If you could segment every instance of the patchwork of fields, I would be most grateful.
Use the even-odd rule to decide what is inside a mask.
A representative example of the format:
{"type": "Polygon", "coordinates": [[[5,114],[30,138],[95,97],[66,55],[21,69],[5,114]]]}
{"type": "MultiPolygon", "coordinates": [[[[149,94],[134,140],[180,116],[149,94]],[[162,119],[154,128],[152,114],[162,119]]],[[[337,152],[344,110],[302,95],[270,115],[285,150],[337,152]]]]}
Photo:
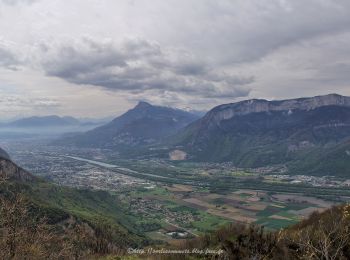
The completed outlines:
{"type": "Polygon", "coordinates": [[[131,191],[128,195],[130,205],[137,203],[134,212],[136,217],[142,218],[146,222],[158,224],[158,228],[149,231],[147,234],[152,237],[170,243],[175,243],[183,238],[170,236],[168,235],[176,233],[187,238],[202,234],[216,229],[223,225],[230,223],[250,223],[260,224],[271,230],[276,230],[296,223],[310,214],[315,210],[322,211],[333,204],[321,199],[296,194],[278,193],[240,189],[226,194],[216,194],[199,188],[181,184],[162,184],[158,183],[153,189],[140,189],[131,191]]]}
{"type": "Polygon", "coordinates": [[[201,192],[183,192],[183,187],[176,190],[167,188],[174,193],[175,193],[178,201],[190,207],[202,210],[210,214],[226,219],[230,221],[246,223],[254,223],[261,224],[270,229],[278,229],[296,223],[316,210],[322,211],[333,204],[324,200],[293,194],[274,194],[272,195],[267,192],[248,190],[240,190],[224,195],[201,192]]]}

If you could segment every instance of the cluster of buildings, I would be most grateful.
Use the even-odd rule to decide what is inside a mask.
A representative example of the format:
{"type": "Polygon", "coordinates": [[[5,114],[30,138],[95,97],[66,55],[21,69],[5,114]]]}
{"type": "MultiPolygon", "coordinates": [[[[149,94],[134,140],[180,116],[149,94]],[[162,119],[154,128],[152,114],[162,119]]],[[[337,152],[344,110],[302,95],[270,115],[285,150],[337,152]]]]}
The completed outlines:
{"type": "Polygon", "coordinates": [[[288,175],[282,174],[284,175],[266,175],[265,177],[267,178],[285,182],[291,184],[307,184],[316,187],[345,187],[350,186],[350,179],[346,180],[341,180],[333,178],[335,177],[329,176],[325,176],[319,177],[315,176],[303,175],[288,175]]]}
{"type": "Polygon", "coordinates": [[[156,200],[149,199],[145,198],[132,198],[129,202],[129,208],[133,213],[138,214],[149,217],[155,217],[160,214],[162,215],[164,220],[169,223],[180,224],[182,226],[186,226],[190,225],[194,221],[199,220],[199,217],[193,214],[189,211],[181,210],[173,210],[160,203],[156,200]]]}

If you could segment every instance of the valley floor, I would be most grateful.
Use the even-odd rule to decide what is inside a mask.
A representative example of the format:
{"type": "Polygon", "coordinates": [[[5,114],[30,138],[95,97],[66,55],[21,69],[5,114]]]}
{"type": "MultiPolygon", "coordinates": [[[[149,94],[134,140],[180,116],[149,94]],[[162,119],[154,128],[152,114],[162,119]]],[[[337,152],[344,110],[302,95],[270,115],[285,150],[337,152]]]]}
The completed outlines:
{"type": "Polygon", "coordinates": [[[271,230],[277,230],[296,223],[305,218],[315,210],[322,211],[338,203],[346,201],[350,198],[350,192],[347,188],[345,180],[330,178],[321,178],[306,176],[290,176],[283,174],[283,167],[271,167],[271,169],[238,169],[229,164],[201,164],[155,160],[120,160],[113,154],[107,151],[88,149],[63,149],[28,140],[19,142],[11,141],[5,146],[13,158],[19,165],[33,173],[60,185],[85,189],[106,190],[119,197],[122,202],[122,207],[135,225],[136,230],[154,240],[175,244],[184,239],[197,236],[206,232],[216,230],[221,226],[231,223],[254,223],[262,225],[271,230]]]}

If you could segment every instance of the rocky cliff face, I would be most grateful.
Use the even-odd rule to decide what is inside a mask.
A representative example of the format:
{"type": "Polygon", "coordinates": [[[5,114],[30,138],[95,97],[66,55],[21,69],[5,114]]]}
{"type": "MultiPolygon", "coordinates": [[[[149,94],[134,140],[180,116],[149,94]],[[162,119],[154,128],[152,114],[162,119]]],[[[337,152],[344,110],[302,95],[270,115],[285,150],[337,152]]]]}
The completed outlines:
{"type": "Polygon", "coordinates": [[[8,158],[4,158],[3,156],[0,156],[0,179],[9,180],[20,181],[25,182],[32,181],[36,180],[36,177],[19,167],[8,158]]]}
{"type": "Polygon", "coordinates": [[[304,110],[306,111],[313,110],[320,107],[327,106],[335,106],[350,107],[350,97],[347,97],[335,94],[329,94],[329,95],[313,97],[278,101],[271,101],[256,99],[248,100],[240,102],[222,105],[217,107],[213,109],[205,116],[203,120],[217,123],[223,120],[227,120],[233,117],[238,116],[247,115],[251,113],[267,112],[278,111],[286,111],[289,113],[293,113],[293,110],[304,110]]]}
{"type": "Polygon", "coordinates": [[[0,148],[0,158],[9,159],[10,158],[6,151],[4,151],[4,150],[0,148]]]}
{"type": "Polygon", "coordinates": [[[193,123],[174,136],[170,147],[173,150],[181,148],[189,160],[221,162],[229,161],[240,167],[263,167],[277,164],[290,166],[294,173],[302,174],[307,173],[318,175],[349,175],[350,163],[348,153],[350,145],[350,98],[333,94],[330,95],[279,101],[251,100],[218,106],[207,113],[205,117],[193,123]]]}

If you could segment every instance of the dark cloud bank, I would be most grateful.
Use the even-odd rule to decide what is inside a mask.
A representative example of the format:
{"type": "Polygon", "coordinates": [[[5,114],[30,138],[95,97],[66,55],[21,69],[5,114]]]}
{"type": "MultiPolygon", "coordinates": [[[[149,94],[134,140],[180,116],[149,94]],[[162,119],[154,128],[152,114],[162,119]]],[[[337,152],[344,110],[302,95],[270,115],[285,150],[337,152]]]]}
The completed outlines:
{"type": "Polygon", "coordinates": [[[135,94],[150,90],[156,90],[160,92],[168,91],[201,97],[229,97],[234,98],[249,95],[249,84],[255,81],[253,76],[246,76],[232,75],[220,70],[216,70],[204,61],[183,50],[175,49],[163,50],[158,44],[139,39],[127,40],[120,44],[116,44],[111,41],[101,42],[83,37],[80,41],[68,43],[53,47],[49,46],[42,48],[49,59],[43,62],[43,67],[47,75],[62,78],[72,83],[101,86],[110,90],[123,90],[135,94]]]}

